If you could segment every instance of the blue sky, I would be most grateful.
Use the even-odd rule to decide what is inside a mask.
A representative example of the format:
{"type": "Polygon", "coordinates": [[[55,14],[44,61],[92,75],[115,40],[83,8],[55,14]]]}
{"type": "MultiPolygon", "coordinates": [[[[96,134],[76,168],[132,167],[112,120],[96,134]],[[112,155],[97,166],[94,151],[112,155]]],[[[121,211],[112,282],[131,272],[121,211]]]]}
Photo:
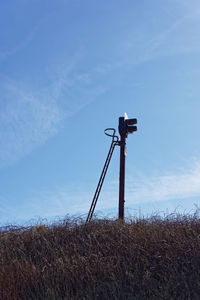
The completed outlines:
{"type": "MultiPolygon", "coordinates": [[[[68,0],[47,1],[31,0],[8,0],[0,2],[0,176],[0,223],[27,222],[32,219],[62,217],[67,214],[74,215],[83,215],[87,213],[110,145],[110,139],[102,133],[106,127],[118,127],[118,119],[126,111],[129,117],[138,119],[138,131],[127,138],[126,183],[126,216],[139,213],[146,214],[157,211],[172,212],[176,209],[191,212],[200,204],[200,142],[199,138],[200,118],[200,1],[170,0],[137,1],[127,0],[92,1],[68,0]]],[[[119,151],[116,147],[97,207],[97,212],[101,215],[117,216],[118,202],[119,151]]]]}

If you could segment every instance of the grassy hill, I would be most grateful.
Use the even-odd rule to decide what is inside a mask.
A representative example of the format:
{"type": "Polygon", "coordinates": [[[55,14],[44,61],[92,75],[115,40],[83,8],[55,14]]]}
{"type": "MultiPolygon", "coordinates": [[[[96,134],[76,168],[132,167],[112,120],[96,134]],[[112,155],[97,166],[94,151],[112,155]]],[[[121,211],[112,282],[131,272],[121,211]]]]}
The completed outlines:
{"type": "Polygon", "coordinates": [[[49,226],[41,225],[24,228],[18,228],[8,227],[0,232],[0,300],[61,299],[182,299],[200,299],[200,220],[195,217],[173,215],[163,219],[156,217],[148,219],[133,220],[123,223],[107,220],[96,220],[85,226],[82,220],[68,220],[49,226]]]}

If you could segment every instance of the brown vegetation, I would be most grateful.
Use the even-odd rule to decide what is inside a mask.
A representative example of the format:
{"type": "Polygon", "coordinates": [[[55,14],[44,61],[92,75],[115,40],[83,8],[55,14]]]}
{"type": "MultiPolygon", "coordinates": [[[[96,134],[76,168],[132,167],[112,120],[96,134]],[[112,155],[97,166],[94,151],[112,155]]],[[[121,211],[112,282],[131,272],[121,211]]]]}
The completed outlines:
{"type": "Polygon", "coordinates": [[[32,226],[28,228],[14,228],[10,227],[0,232],[0,300],[70,299],[196,299],[200,299],[200,219],[193,217],[174,216],[163,219],[155,218],[128,221],[120,224],[118,221],[96,220],[85,226],[83,222],[66,220],[61,224],[32,226]]]}

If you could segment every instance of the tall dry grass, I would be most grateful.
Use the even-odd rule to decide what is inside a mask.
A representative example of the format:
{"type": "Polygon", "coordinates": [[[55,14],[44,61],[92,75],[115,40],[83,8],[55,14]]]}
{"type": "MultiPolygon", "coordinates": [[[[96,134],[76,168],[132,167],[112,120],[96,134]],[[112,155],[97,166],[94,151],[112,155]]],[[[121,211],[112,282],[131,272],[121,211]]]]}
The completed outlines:
{"type": "Polygon", "coordinates": [[[0,232],[0,300],[63,299],[188,299],[200,299],[200,220],[194,216],[178,216],[170,217],[130,220],[124,223],[106,220],[96,220],[85,226],[82,221],[68,220],[50,226],[40,225],[23,228],[8,227],[0,232]]]}

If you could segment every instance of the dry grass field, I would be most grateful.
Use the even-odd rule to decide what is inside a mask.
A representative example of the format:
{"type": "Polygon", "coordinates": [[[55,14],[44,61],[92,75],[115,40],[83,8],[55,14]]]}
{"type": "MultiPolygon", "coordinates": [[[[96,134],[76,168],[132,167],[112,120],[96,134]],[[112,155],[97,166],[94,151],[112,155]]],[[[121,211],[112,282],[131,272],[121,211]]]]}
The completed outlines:
{"type": "Polygon", "coordinates": [[[147,219],[135,219],[129,220],[124,223],[110,220],[95,220],[85,226],[83,221],[68,219],[53,225],[37,225],[23,228],[10,226],[6,228],[2,228],[0,232],[0,296],[1,300],[79,299],[173,299],[200,299],[200,220],[194,216],[172,215],[164,218],[154,217],[147,219]]]}

